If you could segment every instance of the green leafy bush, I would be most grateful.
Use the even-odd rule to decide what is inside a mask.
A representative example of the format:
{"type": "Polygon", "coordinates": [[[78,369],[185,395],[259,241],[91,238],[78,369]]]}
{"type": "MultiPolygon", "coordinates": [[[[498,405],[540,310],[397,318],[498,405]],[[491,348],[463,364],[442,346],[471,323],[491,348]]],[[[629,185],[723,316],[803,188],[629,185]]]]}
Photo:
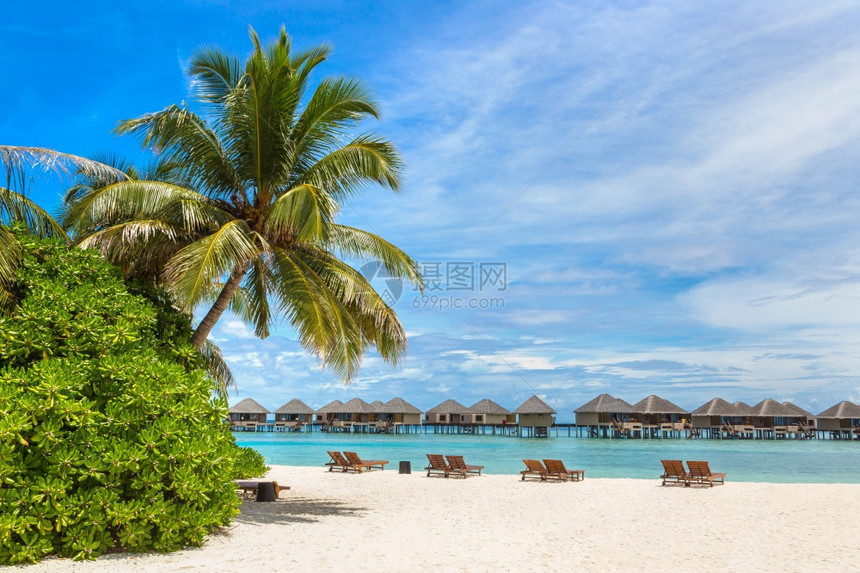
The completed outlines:
{"type": "Polygon", "coordinates": [[[236,479],[256,477],[264,475],[270,468],[265,465],[265,460],[262,454],[250,447],[237,447],[238,451],[235,458],[233,469],[232,478],[236,479]]]}
{"type": "Polygon", "coordinates": [[[239,502],[230,480],[238,466],[261,464],[249,453],[240,451],[224,423],[227,404],[214,393],[196,351],[188,342],[191,332],[188,319],[172,309],[166,298],[147,286],[126,286],[118,269],[104,262],[97,253],[68,248],[60,243],[34,239],[19,233],[23,256],[11,289],[19,303],[9,316],[0,317],[0,563],[33,562],[48,554],[90,559],[108,550],[169,551],[188,545],[199,545],[209,531],[230,521],[237,514],[239,502]]]}

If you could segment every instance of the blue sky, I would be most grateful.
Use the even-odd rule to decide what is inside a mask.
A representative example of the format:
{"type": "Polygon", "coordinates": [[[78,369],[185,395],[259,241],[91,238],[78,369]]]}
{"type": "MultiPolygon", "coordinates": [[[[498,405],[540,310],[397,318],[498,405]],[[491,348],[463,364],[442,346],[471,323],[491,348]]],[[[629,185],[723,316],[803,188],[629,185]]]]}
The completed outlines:
{"type": "MultiPolygon", "coordinates": [[[[290,2],[99,2],[15,3],[0,22],[0,48],[7,79],[0,93],[0,142],[33,145],[89,156],[110,151],[141,160],[136,141],[111,135],[116,122],[190,99],[185,64],[196,47],[210,43],[245,57],[249,50],[248,25],[270,40],[283,23],[301,48],[329,41],[335,52],[320,74],[358,76],[370,83],[384,110],[381,122],[366,126],[394,140],[407,160],[407,180],[400,196],[372,188],[343,211],[344,222],[377,232],[403,248],[439,278],[425,300],[406,286],[394,305],[410,336],[410,351],[397,369],[368,354],[360,377],[347,389],[300,348],[287,328],[261,342],[234,317],[225,316],[213,332],[240,384],[232,403],[250,395],[272,410],[295,396],[314,406],[358,396],[370,401],[402,396],[424,410],[452,397],[467,405],[488,397],[511,409],[536,392],[559,410],[561,420],[573,421],[572,410],[603,391],[634,402],[653,392],[691,409],[716,396],[755,403],[766,397],[790,400],[816,413],[843,399],[860,400],[860,90],[860,9],[855,2],[290,2]]],[[[56,208],[63,187],[39,176],[29,192],[45,207],[56,208]]]]}

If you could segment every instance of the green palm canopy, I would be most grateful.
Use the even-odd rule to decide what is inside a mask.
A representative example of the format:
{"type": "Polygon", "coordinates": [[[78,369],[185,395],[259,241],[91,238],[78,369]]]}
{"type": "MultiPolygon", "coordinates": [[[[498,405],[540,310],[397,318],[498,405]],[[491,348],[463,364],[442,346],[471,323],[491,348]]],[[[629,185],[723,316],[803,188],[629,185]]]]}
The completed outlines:
{"type": "Polygon", "coordinates": [[[209,307],[191,340],[199,348],[227,307],[254,327],[258,336],[266,337],[273,321],[282,317],[294,327],[302,344],[347,381],[357,372],[364,349],[373,345],[386,360],[395,363],[406,349],[406,334],[392,309],[379,296],[364,277],[344,260],[379,260],[391,275],[423,286],[417,264],[406,253],[374,234],[335,222],[342,204],[370,184],[398,190],[402,163],[392,143],[372,133],[353,134],[361,120],[378,117],[377,106],[363,82],[347,78],[323,78],[308,98],[310,73],[326,59],[331,49],[324,45],[294,54],[289,37],[282,27],[279,39],[264,48],[252,28],[253,52],[245,62],[214,48],[201,48],[192,58],[189,73],[202,114],[193,113],[184,103],[120,123],[116,132],[135,134],[170,169],[157,180],[130,180],[95,178],[70,190],[63,220],[83,246],[98,247],[107,258],[134,274],[155,270],[174,296],[178,306],[188,313],[203,303],[209,307]]]}

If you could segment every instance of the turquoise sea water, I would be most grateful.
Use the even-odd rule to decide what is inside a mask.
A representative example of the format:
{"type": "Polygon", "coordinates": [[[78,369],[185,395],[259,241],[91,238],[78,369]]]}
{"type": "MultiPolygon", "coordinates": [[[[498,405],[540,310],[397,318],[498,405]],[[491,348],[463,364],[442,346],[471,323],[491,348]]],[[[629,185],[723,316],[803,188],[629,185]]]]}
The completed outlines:
{"type": "Polygon", "coordinates": [[[522,459],[562,459],[569,469],[586,469],[586,477],[656,479],[662,472],[661,459],[708,460],[713,472],[726,472],[728,480],[756,482],[791,483],[860,483],[860,443],[853,441],[809,440],[690,440],[682,439],[618,440],[559,437],[536,439],[495,436],[421,434],[397,435],[376,435],[321,433],[239,433],[234,434],[239,445],[253,447],[264,455],[268,464],[307,466],[321,466],[328,461],[327,450],[356,451],[362,458],[390,460],[388,468],[397,471],[399,461],[409,460],[414,473],[427,465],[426,453],[463,455],[467,463],[484,465],[488,474],[518,474],[524,467],[522,459]]]}

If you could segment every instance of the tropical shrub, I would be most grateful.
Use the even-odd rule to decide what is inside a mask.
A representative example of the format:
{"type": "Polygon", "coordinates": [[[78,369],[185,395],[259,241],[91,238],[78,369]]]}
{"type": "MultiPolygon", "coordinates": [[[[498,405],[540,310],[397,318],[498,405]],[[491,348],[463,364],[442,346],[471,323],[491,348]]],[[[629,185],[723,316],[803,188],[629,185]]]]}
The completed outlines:
{"type": "Polygon", "coordinates": [[[250,447],[237,447],[237,450],[233,467],[233,472],[231,476],[233,479],[237,479],[261,476],[267,472],[270,468],[265,465],[265,460],[262,454],[250,447]]]}
{"type": "Polygon", "coordinates": [[[239,451],[225,424],[226,403],[214,390],[195,348],[188,343],[191,332],[189,319],[169,307],[168,298],[150,287],[126,285],[119,270],[103,261],[97,252],[68,248],[63,243],[15,234],[22,247],[15,278],[8,287],[18,303],[9,315],[0,317],[0,563],[33,562],[48,554],[90,559],[106,551],[167,551],[201,543],[208,532],[229,522],[236,515],[239,501],[230,482],[238,454],[246,465],[251,456],[239,451]]]}

